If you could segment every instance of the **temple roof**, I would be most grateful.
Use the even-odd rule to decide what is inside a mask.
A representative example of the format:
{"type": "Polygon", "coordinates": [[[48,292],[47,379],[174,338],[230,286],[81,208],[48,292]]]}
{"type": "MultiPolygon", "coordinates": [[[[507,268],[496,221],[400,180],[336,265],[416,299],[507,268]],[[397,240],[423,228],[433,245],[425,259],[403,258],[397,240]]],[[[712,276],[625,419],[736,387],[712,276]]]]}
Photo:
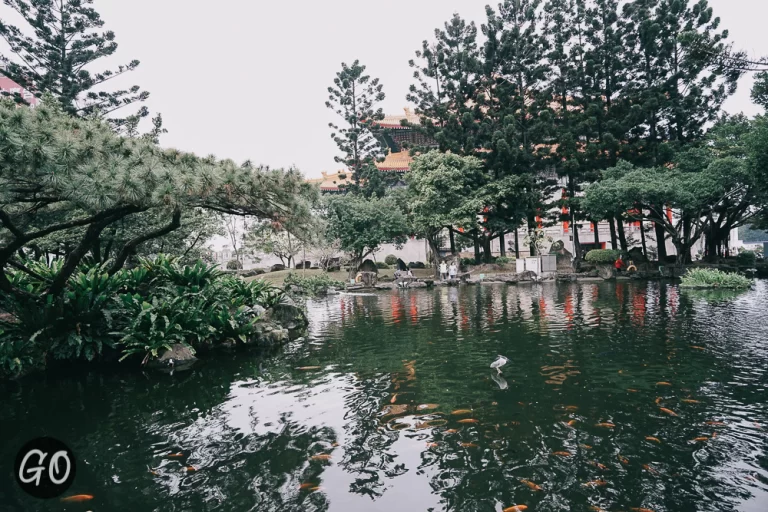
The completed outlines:
{"type": "Polygon", "coordinates": [[[339,185],[345,185],[352,182],[351,173],[343,170],[340,170],[335,173],[329,174],[325,171],[321,171],[322,177],[307,179],[306,182],[312,184],[318,184],[322,192],[336,192],[340,190],[339,185]]]}
{"type": "Polygon", "coordinates": [[[398,115],[388,115],[382,120],[375,123],[385,128],[404,128],[401,123],[404,120],[411,124],[420,124],[420,120],[419,116],[412,112],[410,108],[406,107],[404,109],[404,114],[398,115]]]}
{"type": "Polygon", "coordinates": [[[413,160],[408,151],[401,151],[395,153],[389,152],[383,162],[377,162],[376,166],[380,171],[403,172],[408,171],[413,160]]]}

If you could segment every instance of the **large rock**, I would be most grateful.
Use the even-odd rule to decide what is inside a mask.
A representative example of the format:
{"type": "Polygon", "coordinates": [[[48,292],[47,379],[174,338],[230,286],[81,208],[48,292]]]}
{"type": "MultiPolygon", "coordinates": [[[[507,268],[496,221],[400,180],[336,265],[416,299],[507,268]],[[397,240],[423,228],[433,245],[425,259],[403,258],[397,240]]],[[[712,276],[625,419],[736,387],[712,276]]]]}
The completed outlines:
{"type": "Polygon", "coordinates": [[[376,285],[375,288],[381,290],[389,290],[397,288],[397,284],[393,282],[384,282],[376,285]]]}
{"type": "Polygon", "coordinates": [[[378,269],[375,263],[370,259],[365,259],[359,267],[358,270],[362,272],[371,272],[378,275],[378,269]]]}
{"type": "Polygon", "coordinates": [[[253,269],[249,269],[237,271],[237,275],[238,275],[242,277],[252,277],[266,273],[266,270],[261,268],[251,268],[253,269]]]}
{"type": "Polygon", "coordinates": [[[409,282],[408,288],[427,288],[428,286],[426,282],[420,281],[414,281],[410,283],[409,282]]]}
{"type": "Polygon", "coordinates": [[[270,267],[270,272],[273,272],[285,270],[286,268],[284,264],[275,264],[270,267]]]}
{"type": "Polygon", "coordinates": [[[616,278],[616,273],[615,268],[611,265],[598,265],[597,268],[598,276],[601,278],[606,280],[616,278]]]}
{"type": "Polygon", "coordinates": [[[274,323],[285,329],[290,333],[291,337],[296,337],[307,327],[308,321],[304,311],[293,303],[289,301],[284,303],[277,304],[268,310],[264,318],[269,322],[274,323]]]}
{"type": "Polygon", "coordinates": [[[156,359],[148,362],[147,366],[151,368],[172,368],[176,369],[191,366],[197,359],[190,348],[182,344],[178,343],[172,345],[170,349],[165,351],[156,359]]]}

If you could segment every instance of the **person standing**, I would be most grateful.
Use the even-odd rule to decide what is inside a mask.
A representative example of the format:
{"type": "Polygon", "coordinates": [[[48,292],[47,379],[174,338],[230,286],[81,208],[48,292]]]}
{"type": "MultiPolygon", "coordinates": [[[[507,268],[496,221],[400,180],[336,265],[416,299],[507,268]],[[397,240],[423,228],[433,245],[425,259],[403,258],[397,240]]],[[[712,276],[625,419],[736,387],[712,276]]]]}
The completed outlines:
{"type": "Polygon", "coordinates": [[[448,270],[445,261],[444,261],[440,263],[439,269],[441,280],[445,280],[447,278],[448,270]]]}
{"type": "Polygon", "coordinates": [[[457,266],[455,262],[452,262],[450,266],[449,267],[449,278],[452,280],[456,278],[457,272],[457,266]]]}

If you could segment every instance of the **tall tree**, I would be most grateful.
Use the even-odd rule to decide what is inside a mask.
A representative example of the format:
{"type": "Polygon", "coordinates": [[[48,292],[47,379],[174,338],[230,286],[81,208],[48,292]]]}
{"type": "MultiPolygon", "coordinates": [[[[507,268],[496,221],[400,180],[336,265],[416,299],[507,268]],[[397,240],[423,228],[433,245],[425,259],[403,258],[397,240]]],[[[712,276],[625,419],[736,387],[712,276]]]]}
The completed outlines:
{"type": "Polygon", "coordinates": [[[354,184],[351,188],[369,197],[373,195],[380,197],[384,195],[386,188],[375,164],[385,156],[384,149],[380,141],[381,129],[376,122],[384,119],[383,110],[378,105],[385,97],[383,87],[378,78],[372,78],[365,73],[366,67],[355,60],[351,66],[343,62],[341,71],[337,73],[333,86],[328,88],[329,96],[326,106],[343,119],[343,124],[328,123],[332,131],[331,137],[337,145],[343,156],[335,157],[336,162],[344,164],[352,173],[354,184]]]}
{"type": "MultiPolygon", "coordinates": [[[[5,4],[18,13],[28,26],[28,31],[0,19],[0,34],[8,44],[13,58],[3,54],[0,59],[6,66],[4,74],[38,97],[48,92],[60,102],[65,112],[80,117],[103,116],[119,131],[124,131],[149,114],[148,109],[142,106],[135,114],[122,118],[112,115],[115,111],[129,105],[145,101],[150,95],[138,86],[112,91],[102,89],[106,82],[136,69],[139,65],[139,60],[133,60],[112,70],[93,72],[90,68],[95,61],[114,55],[118,48],[113,31],[101,31],[104,23],[98,12],[91,7],[93,0],[4,0],[5,4]]],[[[21,103],[26,100],[17,93],[14,98],[21,103]]],[[[159,115],[154,121],[157,135],[157,123],[163,123],[159,115]]]]}

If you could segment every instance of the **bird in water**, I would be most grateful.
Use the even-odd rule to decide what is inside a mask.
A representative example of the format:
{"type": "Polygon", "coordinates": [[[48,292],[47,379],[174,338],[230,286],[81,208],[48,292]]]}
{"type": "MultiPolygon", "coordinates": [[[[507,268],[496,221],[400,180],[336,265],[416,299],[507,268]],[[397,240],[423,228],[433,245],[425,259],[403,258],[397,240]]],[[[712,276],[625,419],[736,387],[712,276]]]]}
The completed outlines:
{"type": "Polygon", "coordinates": [[[490,368],[492,369],[496,369],[498,373],[501,373],[501,368],[509,362],[508,358],[505,357],[501,355],[498,355],[497,359],[493,362],[491,363],[490,368]]]}

